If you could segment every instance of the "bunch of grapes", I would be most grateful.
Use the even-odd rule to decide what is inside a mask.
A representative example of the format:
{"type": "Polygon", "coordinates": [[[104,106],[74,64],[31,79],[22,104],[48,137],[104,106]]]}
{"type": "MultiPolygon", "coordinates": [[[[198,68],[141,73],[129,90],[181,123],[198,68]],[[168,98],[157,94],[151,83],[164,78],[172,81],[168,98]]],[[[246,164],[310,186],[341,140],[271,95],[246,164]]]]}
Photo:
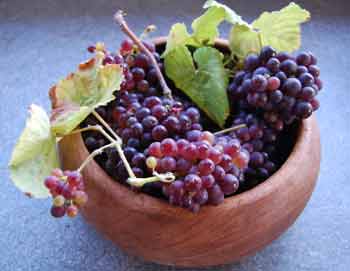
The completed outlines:
{"type": "Polygon", "coordinates": [[[45,186],[50,192],[53,198],[53,205],[51,208],[51,215],[56,218],[65,216],[65,214],[70,217],[74,217],[78,214],[79,208],[83,206],[87,202],[88,198],[86,193],[84,191],[84,186],[83,179],[81,175],[78,171],[63,171],[57,168],[51,171],[51,175],[46,178],[44,182],[45,186]]]}
{"type": "Polygon", "coordinates": [[[249,151],[250,155],[249,167],[245,169],[244,173],[245,175],[245,185],[247,189],[266,179],[274,173],[277,167],[272,158],[275,151],[276,142],[280,131],[270,127],[266,121],[255,114],[242,111],[233,118],[232,126],[243,124],[247,126],[234,131],[229,135],[233,138],[237,138],[241,143],[243,148],[249,151]]]}
{"type": "MultiPolygon", "coordinates": [[[[177,178],[172,183],[160,182],[147,183],[140,189],[144,192],[167,198],[170,203],[197,212],[203,204],[217,205],[223,201],[225,196],[229,196],[251,188],[271,176],[280,164],[275,158],[277,141],[284,128],[295,120],[306,118],[319,106],[315,97],[322,87],[316,58],[310,53],[301,53],[295,58],[286,53],[277,53],[270,47],[264,47],[258,55],[252,54],[247,56],[244,63],[244,70],[238,71],[228,88],[233,110],[232,126],[245,125],[225,135],[214,136],[211,132],[204,131],[201,123],[206,125],[206,120],[195,106],[175,90],[174,98],[170,99],[161,95],[158,76],[155,68],[147,55],[143,53],[129,40],[124,40],[118,53],[114,54],[103,49],[105,54],[104,65],[115,63],[122,65],[125,79],[119,91],[115,92],[116,99],[106,106],[96,109],[99,114],[123,140],[123,151],[136,177],[141,178],[171,172],[177,178]]],[[[102,155],[96,159],[112,177],[127,185],[128,173],[115,148],[110,148],[102,155]]],[[[106,144],[106,140],[96,132],[89,132],[85,138],[85,145],[92,151],[106,144]]],[[[163,65],[153,43],[143,42],[156,60],[158,66],[163,72],[163,65]]],[[[90,115],[84,125],[94,125],[99,122],[90,115]]],[[[88,48],[92,52],[102,48],[88,48]]],[[[131,186],[132,190],[140,190],[131,186]]]]}
{"type": "Polygon", "coordinates": [[[176,140],[169,138],[164,139],[160,142],[153,142],[146,151],[147,154],[146,163],[148,170],[155,171],[160,173],[173,172],[177,179],[170,184],[162,184],[162,189],[164,196],[168,198],[169,202],[174,205],[187,208],[194,212],[198,212],[201,205],[207,204],[218,205],[224,200],[224,196],[228,196],[233,194],[238,190],[241,177],[242,170],[247,167],[249,160],[249,153],[241,147],[239,140],[226,137],[220,137],[216,138],[213,134],[207,131],[191,130],[186,133],[186,139],[183,138],[176,140]]]}
{"type": "Polygon", "coordinates": [[[259,55],[253,54],[248,55],[244,62],[244,70],[237,72],[233,81],[228,88],[229,95],[236,106],[257,110],[258,109],[262,110],[264,118],[268,122],[278,130],[282,130],[284,124],[290,124],[297,119],[304,119],[310,116],[313,112],[319,108],[319,103],[316,96],[322,88],[322,82],[319,77],[320,71],[317,65],[317,60],[312,53],[299,53],[296,57],[284,52],[276,53],[272,48],[267,46],[262,49],[259,55]]]}
{"type": "MultiPolygon", "coordinates": [[[[158,78],[155,70],[146,54],[139,52],[138,48],[129,40],[124,40],[121,44],[120,52],[114,53],[109,52],[101,45],[91,46],[87,47],[89,52],[93,53],[97,50],[100,50],[104,52],[105,56],[103,60],[103,65],[112,64],[119,64],[123,66],[124,80],[121,85],[121,91],[133,91],[135,90],[150,96],[157,93],[158,78]]],[[[145,41],[143,43],[153,55],[157,61],[160,68],[164,65],[161,63],[159,54],[155,51],[155,47],[153,43],[145,41]]]]}

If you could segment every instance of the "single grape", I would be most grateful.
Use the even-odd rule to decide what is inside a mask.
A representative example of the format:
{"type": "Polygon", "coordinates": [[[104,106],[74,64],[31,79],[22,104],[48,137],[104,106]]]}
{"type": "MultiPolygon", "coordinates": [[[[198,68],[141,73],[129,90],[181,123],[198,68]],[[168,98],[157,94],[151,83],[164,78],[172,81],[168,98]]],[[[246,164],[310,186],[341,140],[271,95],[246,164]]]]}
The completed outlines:
{"type": "Polygon", "coordinates": [[[158,123],[158,119],[153,116],[148,116],[146,117],[142,120],[142,124],[145,130],[147,131],[148,130],[152,130],[158,123]]]}
{"type": "Polygon", "coordinates": [[[137,67],[144,68],[142,69],[146,70],[148,69],[149,61],[147,56],[143,53],[140,53],[135,56],[135,60],[134,65],[137,67]]]}
{"type": "Polygon", "coordinates": [[[162,140],[168,136],[168,131],[165,126],[161,125],[159,125],[155,126],[152,130],[152,137],[153,139],[158,141],[162,140]]]}
{"type": "Polygon", "coordinates": [[[309,73],[304,73],[299,76],[299,79],[303,86],[310,86],[314,84],[314,77],[309,73]]]}
{"type": "Polygon", "coordinates": [[[220,165],[216,165],[213,173],[212,174],[216,181],[218,181],[222,180],[225,175],[225,171],[220,165]]]}
{"type": "Polygon", "coordinates": [[[155,105],[151,110],[153,116],[154,116],[159,120],[161,120],[167,116],[168,112],[165,106],[161,105],[155,105]]]}
{"type": "Polygon", "coordinates": [[[259,57],[259,59],[261,63],[265,63],[276,54],[276,51],[270,46],[264,46],[261,50],[259,57]]]}
{"type": "Polygon", "coordinates": [[[130,53],[133,49],[133,45],[132,41],[128,40],[123,40],[121,44],[121,46],[120,51],[121,55],[125,55],[130,53]]]}
{"type": "Polygon", "coordinates": [[[198,165],[198,169],[201,176],[209,175],[210,174],[214,171],[215,167],[215,165],[213,161],[209,159],[203,159],[205,160],[201,160],[198,165]]]}
{"type": "Polygon", "coordinates": [[[177,144],[174,139],[169,138],[165,138],[161,143],[161,151],[164,155],[175,156],[176,156],[178,150],[177,148],[177,144]]]}
{"type": "Polygon", "coordinates": [[[149,89],[149,85],[148,81],[144,80],[140,80],[137,84],[137,90],[144,93],[148,91],[149,89]]]}
{"type": "Polygon", "coordinates": [[[48,176],[44,181],[45,186],[49,189],[52,190],[50,189],[55,189],[58,185],[59,181],[60,182],[58,178],[55,176],[48,176]]]}
{"type": "Polygon", "coordinates": [[[186,190],[192,192],[196,192],[200,190],[202,186],[202,182],[201,178],[197,175],[193,174],[188,174],[184,179],[184,186],[186,190]]]}
{"type": "Polygon", "coordinates": [[[73,204],[69,206],[68,205],[66,212],[68,217],[72,218],[76,216],[77,216],[78,212],[78,208],[74,205],[73,204]]]}
{"type": "Polygon", "coordinates": [[[280,65],[280,70],[284,72],[285,74],[290,75],[294,75],[296,72],[298,67],[294,60],[288,59],[286,60],[284,60],[280,65]]]}
{"type": "Polygon", "coordinates": [[[267,61],[266,66],[271,72],[276,73],[279,71],[280,62],[277,58],[273,57],[271,58],[267,61]]]}
{"type": "Polygon", "coordinates": [[[198,122],[200,118],[200,114],[197,108],[193,107],[189,107],[186,111],[186,115],[190,118],[192,122],[198,122]]]}
{"type": "Polygon", "coordinates": [[[177,160],[176,165],[176,172],[177,174],[182,176],[187,174],[191,168],[192,164],[188,160],[181,158],[177,160]]]}
{"type": "Polygon", "coordinates": [[[301,82],[298,79],[294,78],[288,78],[283,85],[283,90],[287,96],[295,97],[298,95],[302,88],[301,82]]]}
{"type": "Polygon", "coordinates": [[[240,148],[240,143],[238,139],[232,139],[226,144],[225,144],[224,148],[224,152],[232,157],[234,157],[236,155],[240,148]]]}
{"type": "Polygon", "coordinates": [[[299,102],[296,104],[296,108],[295,111],[297,116],[304,119],[305,118],[309,117],[312,114],[313,108],[311,104],[307,102],[299,102]]]}
{"type": "Polygon", "coordinates": [[[201,133],[200,140],[203,140],[207,142],[211,145],[214,144],[215,140],[215,135],[212,133],[208,131],[205,131],[201,133]]]}
{"type": "Polygon", "coordinates": [[[82,176],[81,176],[80,172],[76,171],[70,171],[67,175],[67,182],[68,182],[70,186],[75,187],[77,187],[82,180],[82,176]]]}
{"type": "Polygon", "coordinates": [[[224,194],[221,189],[219,185],[218,184],[214,184],[213,186],[207,189],[208,193],[208,203],[212,205],[217,205],[221,204],[224,200],[224,194]]]}
{"type": "Polygon", "coordinates": [[[259,57],[257,55],[253,54],[249,54],[245,59],[244,64],[244,69],[247,71],[251,71],[251,72],[255,70],[260,64],[259,57]]]}
{"type": "Polygon", "coordinates": [[[182,153],[182,155],[185,159],[190,161],[195,160],[197,159],[198,155],[198,151],[196,145],[192,143],[189,143],[184,149],[182,153]]]}
{"type": "Polygon", "coordinates": [[[253,152],[252,154],[251,152],[250,158],[249,165],[253,167],[257,167],[262,166],[264,162],[264,158],[262,154],[259,152],[253,152]]]}
{"type": "Polygon", "coordinates": [[[309,54],[305,52],[302,52],[297,55],[296,60],[298,64],[298,65],[302,65],[307,66],[311,63],[311,58],[309,54]]]}
{"type": "Polygon", "coordinates": [[[213,161],[216,165],[220,163],[222,159],[223,153],[221,152],[216,148],[211,148],[209,152],[208,158],[213,161]]]}
{"type": "Polygon", "coordinates": [[[78,190],[73,193],[73,200],[74,204],[80,207],[85,205],[87,203],[88,199],[88,195],[83,191],[78,190]]]}
{"type": "Polygon", "coordinates": [[[64,216],[66,212],[66,210],[64,206],[56,207],[58,206],[53,206],[51,207],[51,211],[50,211],[52,216],[56,218],[59,218],[64,216]]]}
{"type": "Polygon", "coordinates": [[[258,74],[258,75],[253,76],[252,80],[251,81],[251,89],[254,91],[261,92],[265,91],[266,88],[268,83],[266,79],[263,75],[258,74]]]}
{"type": "Polygon", "coordinates": [[[243,169],[247,167],[250,158],[249,153],[249,152],[242,149],[233,159],[232,161],[239,169],[243,169]]]}
{"type": "Polygon", "coordinates": [[[277,90],[280,86],[280,79],[277,77],[273,76],[269,78],[267,82],[267,89],[268,91],[272,91],[277,90]]]}
{"type": "Polygon", "coordinates": [[[58,178],[62,178],[64,175],[63,171],[59,168],[56,168],[51,171],[51,175],[56,177],[58,178]]]}
{"type": "Polygon", "coordinates": [[[202,133],[201,131],[197,130],[191,130],[186,133],[186,137],[188,141],[192,142],[199,141],[201,137],[202,133]]]}
{"type": "Polygon", "coordinates": [[[159,158],[163,157],[163,154],[161,150],[161,144],[158,142],[154,142],[149,146],[148,151],[149,155],[153,156],[157,158],[159,158]]]}
{"type": "Polygon", "coordinates": [[[230,195],[234,193],[238,190],[239,186],[239,181],[236,176],[235,176],[231,174],[226,174],[223,179],[219,184],[221,189],[225,196],[226,195],[230,195]]]}
{"type": "Polygon", "coordinates": [[[65,198],[61,195],[59,195],[53,198],[53,206],[58,207],[60,207],[64,205],[65,203],[65,198]]]}
{"type": "Polygon", "coordinates": [[[133,157],[131,161],[132,165],[136,167],[142,168],[145,164],[145,159],[146,161],[145,155],[141,153],[136,153],[133,157]]]}
{"type": "Polygon", "coordinates": [[[133,80],[136,82],[138,82],[144,79],[145,77],[145,73],[143,69],[138,67],[136,67],[132,69],[131,72],[133,76],[133,80]]]}
{"type": "Polygon", "coordinates": [[[176,167],[176,161],[173,157],[167,156],[166,156],[161,159],[160,159],[159,163],[159,167],[161,172],[171,172],[175,171],[176,167]]]}
{"type": "Polygon", "coordinates": [[[201,176],[202,184],[203,188],[207,188],[206,189],[211,187],[215,184],[215,180],[213,176],[214,175],[209,174],[211,175],[201,176]]]}

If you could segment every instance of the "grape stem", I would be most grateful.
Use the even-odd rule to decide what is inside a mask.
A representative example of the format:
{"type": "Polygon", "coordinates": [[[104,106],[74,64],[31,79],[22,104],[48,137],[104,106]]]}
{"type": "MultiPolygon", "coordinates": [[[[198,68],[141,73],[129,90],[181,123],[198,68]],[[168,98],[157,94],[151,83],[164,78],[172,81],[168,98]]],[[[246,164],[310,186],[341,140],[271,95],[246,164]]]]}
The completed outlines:
{"type": "Polygon", "coordinates": [[[163,75],[154,56],[146,47],[135,34],[128,26],[124,18],[124,14],[122,10],[120,10],[115,13],[114,18],[116,22],[117,22],[121,29],[137,46],[140,50],[148,56],[152,63],[156,71],[157,77],[161,86],[163,90],[163,95],[168,98],[173,99],[171,91],[167,84],[163,75]]]}
{"type": "Polygon", "coordinates": [[[85,160],[77,170],[79,172],[81,172],[86,165],[91,161],[93,160],[95,156],[102,154],[105,149],[112,147],[117,147],[119,142],[115,141],[102,147],[93,151],[85,160]]]}
{"type": "Polygon", "coordinates": [[[96,111],[93,111],[92,113],[103,126],[116,138],[114,139],[100,127],[101,129],[101,133],[103,133],[111,142],[115,141],[117,143],[115,146],[118,153],[128,173],[129,177],[136,178],[136,177],[129,163],[126,158],[124,153],[122,149],[122,140],[113,130],[105,121],[96,111]]]}
{"type": "Polygon", "coordinates": [[[243,128],[247,127],[246,124],[241,124],[239,125],[238,125],[225,129],[222,130],[214,133],[214,135],[217,135],[215,136],[219,135],[233,131],[243,128]]]}
{"type": "Polygon", "coordinates": [[[149,183],[160,181],[162,182],[169,183],[173,182],[175,179],[175,177],[173,173],[169,172],[162,174],[160,174],[156,172],[153,173],[155,176],[144,178],[128,178],[127,182],[131,185],[137,187],[141,187],[146,184],[149,183]]]}

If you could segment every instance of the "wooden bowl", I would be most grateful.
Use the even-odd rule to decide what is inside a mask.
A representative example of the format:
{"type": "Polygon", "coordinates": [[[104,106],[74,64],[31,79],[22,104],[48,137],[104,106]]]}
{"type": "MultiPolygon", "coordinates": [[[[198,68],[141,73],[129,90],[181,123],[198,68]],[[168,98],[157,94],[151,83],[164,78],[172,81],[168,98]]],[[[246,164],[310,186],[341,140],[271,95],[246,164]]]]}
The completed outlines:
{"type": "MultiPolygon", "coordinates": [[[[301,122],[295,145],[289,157],[279,170],[268,179],[254,188],[241,194],[227,198],[218,206],[203,206],[198,214],[194,214],[187,210],[172,206],[165,201],[142,193],[136,193],[113,180],[94,160],[83,170],[89,201],[82,210],[83,217],[103,234],[128,253],[139,256],[146,260],[163,264],[187,267],[200,267],[216,265],[234,262],[244,256],[252,254],[262,248],[281,235],[296,219],[300,214],[308,201],[315,186],[320,166],[320,137],[315,115],[301,122]]],[[[59,150],[63,168],[68,169],[76,169],[89,154],[79,133],[64,138],[59,144],[59,150]]]]}

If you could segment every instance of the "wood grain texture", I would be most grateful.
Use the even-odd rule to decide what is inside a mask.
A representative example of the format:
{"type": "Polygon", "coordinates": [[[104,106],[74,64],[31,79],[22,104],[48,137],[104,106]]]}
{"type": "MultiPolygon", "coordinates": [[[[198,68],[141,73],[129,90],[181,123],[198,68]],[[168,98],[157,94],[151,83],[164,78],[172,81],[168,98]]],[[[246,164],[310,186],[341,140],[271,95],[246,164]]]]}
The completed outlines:
{"type": "MultiPolygon", "coordinates": [[[[86,220],[93,225],[108,238],[128,253],[138,256],[150,261],[168,265],[190,267],[209,266],[234,262],[245,256],[252,254],[268,244],[279,236],[293,223],[302,211],[310,197],[315,185],[319,171],[320,163],[320,138],[316,118],[313,116],[301,123],[293,151],[281,168],[266,181],[252,189],[241,194],[225,199],[224,203],[218,206],[203,206],[198,214],[194,214],[184,209],[172,206],[163,200],[140,193],[136,193],[116,182],[104,172],[97,163],[93,161],[83,171],[89,200],[86,206],[82,209],[82,213],[86,220]]],[[[59,150],[62,163],[64,169],[76,169],[89,154],[79,133],[65,138],[59,142],[59,150]]]]}

